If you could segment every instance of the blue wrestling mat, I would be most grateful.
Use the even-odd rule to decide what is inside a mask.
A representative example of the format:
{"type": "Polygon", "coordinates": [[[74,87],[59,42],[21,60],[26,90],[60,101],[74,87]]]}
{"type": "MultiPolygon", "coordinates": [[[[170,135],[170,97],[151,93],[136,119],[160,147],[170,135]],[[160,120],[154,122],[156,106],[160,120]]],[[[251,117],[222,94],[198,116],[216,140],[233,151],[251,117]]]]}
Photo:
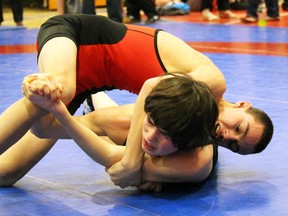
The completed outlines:
{"type": "MultiPolygon", "coordinates": [[[[288,89],[287,85],[288,75],[288,39],[287,28],[260,28],[253,26],[233,26],[184,23],[160,22],[152,25],[175,34],[187,42],[198,42],[199,47],[222,71],[227,81],[227,92],[224,99],[233,102],[246,100],[263,109],[270,115],[274,123],[275,131],[272,141],[266,150],[260,154],[246,156],[238,155],[219,147],[219,161],[216,173],[203,184],[185,187],[180,190],[173,190],[160,193],[143,193],[136,190],[132,187],[124,189],[114,186],[104,168],[90,159],[72,140],[59,140],[47,155],[26,175],[11,188],[0,188],[0,215],[7,216],[21,215],[85,216],[89,215],[102,216],[234,216],[288,216],[288,168],[287,157],[288,89]],[[273,53],[266,52],[265,45],[268,49],[272,45],[276,46],[273,53]],[[253,53],[260,42],[262,46],[258,55],[253,53]],[[222,43],[218,46],[212,43],[222,43]],[[249,45],[243,47],[244,42],[249,45]]],[[[23,77],[37,71],[36,53],[18,53],[6,54],[0,53],[0,114],[6,108],[21,97],[21,84],[23,77]]],[[[25,45],[36,43],[37,30],[28,30],[21,27],[6,27],[0,26],[0,45],[21,44],[25,45]],[[22,30],[17,32],[13,30],[22,30]]],[[[131,103],[135,101],[136,96],[126,92],[116,90],[107,93],[119,104],[131,103]]]]}
{"type": "Polygon", "coordinates": [[[0,31],[11,30],[27,29],[25,28],[27,27],[22,26],[0,26],[0,31]]]}

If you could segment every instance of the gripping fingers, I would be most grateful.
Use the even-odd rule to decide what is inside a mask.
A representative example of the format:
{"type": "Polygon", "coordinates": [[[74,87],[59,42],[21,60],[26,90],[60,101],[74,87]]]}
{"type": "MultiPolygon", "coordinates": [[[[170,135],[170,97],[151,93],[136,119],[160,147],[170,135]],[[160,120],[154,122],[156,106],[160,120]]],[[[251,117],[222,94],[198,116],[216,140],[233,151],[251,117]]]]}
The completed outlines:
{"type": "Polygon", "coordinates": [[[59,102],[61,99],[61,94],[59,90],[60,89],[55,89],[55,90],[50,92],[50,98],[52,102],[59,102]]]}
{"type": "Polygon", "coordinates": [[[30,91],[31,91],[31,87],[30,84],[34,81],[38,79],[37,75],[33,74],[31,75],[29,75],[24,78],[22,84],[22,94],[26,96],[27,96],[30,91]]]}
{"type": "Polygon", "coordinates": [[[22,92],[26,97],[32,101],[36,102],[35,99],[38,98],[37,95],[40,96],[45,96],[45,98],[49,99],[51,103],[58,102],[61,100],[62,86],[61,84],[55,81],[53,77],[48,74],[31,74],[33,75],[26,76],[23,81],[22,84],[22,92]]]}
{"type": "Polygon", "coordinates": [[[38,76],[35,74],[31,74],[33,75],[29,75],[25,77],[24,78],[23,83],[25,83],[29,84],[33,81],[38,79],[38,76]]]}
{"type": "Polygon", "coordinates": [[[62,85],[58,82],[56,81],[54,77],[49,74],[41,74],[41,77],[38,79],[41,81],[42,85],[43,94],[47,96],[49,95],[50,98],[52,102],[58,102],[61,98],[62,89],[62,85]]]}

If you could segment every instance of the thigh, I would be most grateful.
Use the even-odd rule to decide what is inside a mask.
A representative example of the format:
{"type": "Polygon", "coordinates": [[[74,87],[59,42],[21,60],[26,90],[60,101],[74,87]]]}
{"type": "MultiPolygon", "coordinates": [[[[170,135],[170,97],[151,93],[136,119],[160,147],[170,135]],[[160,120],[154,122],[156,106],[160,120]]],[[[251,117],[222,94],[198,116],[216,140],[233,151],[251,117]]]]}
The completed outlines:
{"type": "Polygon", "coordinates": [[[47,153],[51,149],[55,143],[55,140],[40,139],[35,136],[28,131],[23,138],[16,143],[12,146],[6,151],[0,155],[0,187],[5,186],[11,186],[20,179],[36,165],[47,153]]]}
{"type": "Polygon", "coordinates": [[[123,145],[127,138],[130,127],[131,120],[133,113],[134,107],[134,103],[129,105],[124,105],[116,107],[109,107],[96,110],[82,117],[81,123],[85,125],[89,128],[95,133],[100,136],[107,136],[115,143],[119,145],[123,145]]]}
{"type": "Polygon", "coordinates": [[[39,72],[43,73],[47,73],[51,75],[59,82],[63,85],[63,90],[62,99],[65,103],[69,103],[75,95],[76,89],[76,74],[77,52],[77,48],[74,42],[70,39],[66,37],[57,37],[49,40],[45,44],[41,50],[38,60],[38,64],[39,72]]]}

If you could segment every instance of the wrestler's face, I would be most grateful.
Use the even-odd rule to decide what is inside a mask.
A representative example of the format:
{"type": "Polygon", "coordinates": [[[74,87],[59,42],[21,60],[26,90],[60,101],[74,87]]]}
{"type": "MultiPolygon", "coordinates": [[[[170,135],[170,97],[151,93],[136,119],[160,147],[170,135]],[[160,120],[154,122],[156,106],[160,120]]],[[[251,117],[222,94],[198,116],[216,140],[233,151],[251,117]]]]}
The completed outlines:
{"type": "Polygon", "coordinates": [[[223,110],[224,111],[220,111],[218,119],[216,123],[215,130],[215,137],[217,144],[224,147],[229,149],[234,152],[245,155],[246,154],[250,154],[254,152],[255,146],[259,141],[263,133],[264,127],[263,125],[255,121],[253,116],[245,112],[248,108],[240,108],[230,107],[223,110]]]}
{"type": "Polygon", "coordinates": [[[142,148],[144,152],[152,156],[162,156],[170,154],[176,151],[177,151],[177,149],[173,144],[170,138],[165,135],[165,133],[156,127],[155,126],[152,119],[149,118],[149,116],[146,116],[143,122],[143,126],[142,137],[143,135],[142,144],[142,148]]]}

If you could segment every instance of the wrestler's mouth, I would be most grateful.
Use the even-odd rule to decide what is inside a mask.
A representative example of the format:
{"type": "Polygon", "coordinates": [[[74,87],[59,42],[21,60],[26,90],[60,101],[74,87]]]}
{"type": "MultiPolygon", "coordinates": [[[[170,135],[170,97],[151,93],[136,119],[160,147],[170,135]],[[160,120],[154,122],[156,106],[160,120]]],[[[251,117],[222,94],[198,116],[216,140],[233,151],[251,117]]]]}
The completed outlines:
{"type": "Polygon", "coordinates": [[[145,139],[143,139],[143,144],[145,148],[151,151],[155,150],[157,148],[152,147],[154,146],[149,145],[145,139]]]}
{"type": "Polygon", "coordinates": [[[214,133],[214,138],[216,138],[216,140],[219,136],[221,131],[220,132],[221,128],[221,127],[219,123],[218,122],[215,126],[214,133]]]}

